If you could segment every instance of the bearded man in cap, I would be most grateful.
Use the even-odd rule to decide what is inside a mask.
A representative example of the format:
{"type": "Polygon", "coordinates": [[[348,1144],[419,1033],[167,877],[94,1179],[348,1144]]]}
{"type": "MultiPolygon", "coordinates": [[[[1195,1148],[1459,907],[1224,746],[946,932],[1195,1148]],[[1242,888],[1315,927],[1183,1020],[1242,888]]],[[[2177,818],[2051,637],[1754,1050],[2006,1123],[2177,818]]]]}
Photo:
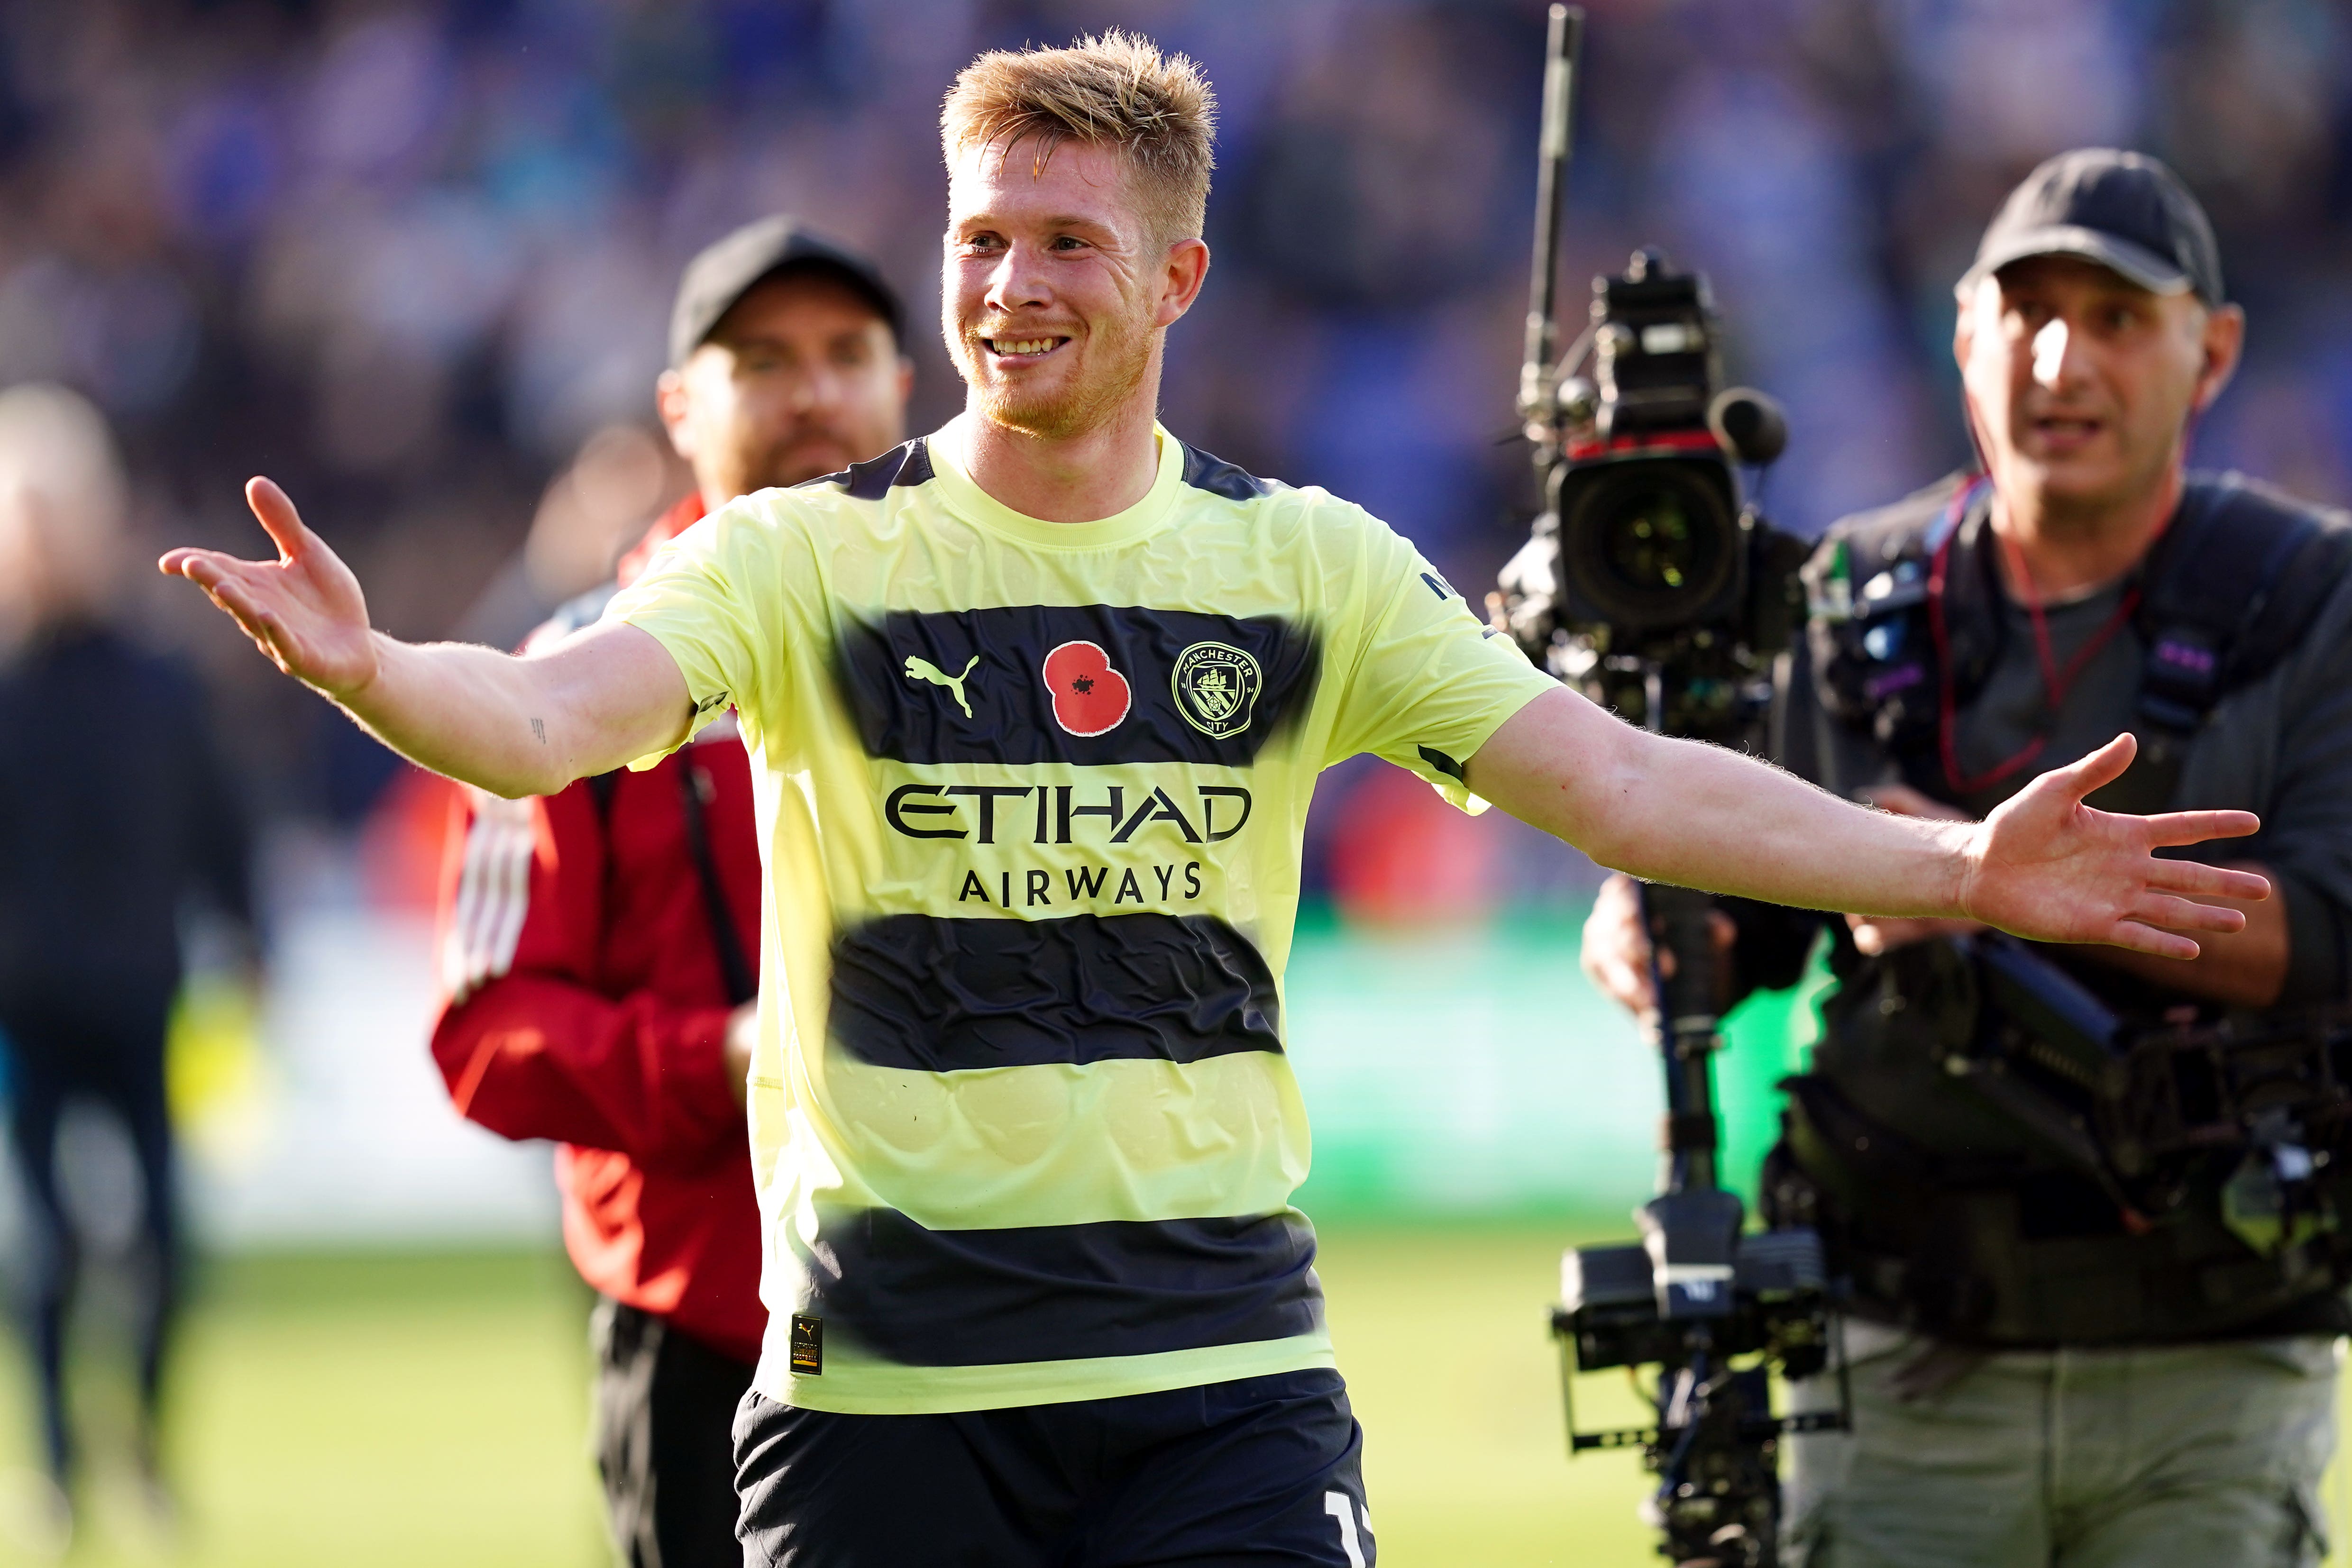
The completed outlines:
{"type": "MultiPolygon", "coordinates": [[[[2133,1025],[2238,1018],[2283,1024],[2352,988],[2352,609],[2347,520],[2240,476],[2188,472],[2189,434],[2238,364],[2244,316],[2224,295],[2215,239],[2200,205],[2160,162],[2134,153],[2092,149],[2048,161],[2010,196],[1958,287],[1955,352],[1981,468],[1832,528],[1806,571],[1811,624],[1787,687],[1783,761],[1835,790],[1916,818],[1981,819],[2040,769],[2067,765],[2127,727],[2140,741],[2131,770],[2090,799],[2109,810],[2230,806],[2260,813],[2261,834],[2210,854],[2263,873],[2280,893],[2190,960],[1990,939],[1966,921],[1834,918],[1825,1030],[1764,1181],[1767,1215],[1820,1226],[1852,1291],[1853,1433],[1795,1438],[1789,1535],[1811,1565],[2306,1564],[2325,1555],[2317,1483],[2333,1446],[2336,1337],[2347,1327],[2339,1239],[2263,1222],[2250,1198],[2326,1171],[2294,1134],[2201,1158],[2164,1208],[2123,1186],[2082,1131],[2080,1102],[1986,1066],[1987,1038],[2048,1046],[2050,1023],[1985,981],[1995,962],[2029,975],[2038,992],[2133,1025]]],[[[1716,925],[1735,992],[1794,981],[1822,917],[1727,901],[1716,925]]],[[[1586,969],[1627,1006],[1649,1007],[1648,944],[1623,878],[1607,887],[1586,930],[1586,969]]],[[[1835,1388],[1799,1386],[1801,1403],[1835,1405],[1835,1388]]]]}
{"type": "MultiPolygon", "coordinates": [[[[595,1291],[596,1451],[616,1552],[630,1568],[731,1568],[740,1563],[730,1429],[761,1346],[761,1238],[743,1104],[758,972],[760,868],[749,758],[733,723],[719,722],[654,769],[587,778],[551,796],[507,800],[470,789],[443,902],[440,974],[446,1000],[432,1048],[460,1113],[506,1137],[556,1140],[567,1249],[595,1291]]],[[[591,622],[661,545],[734,497],[837,472],[900,441],[910,380],[899,299],[870,261],[784,217],[770,217],[719,239],[686,268],[673,310],[669,364],[655,387],[659,416],[697,482],[620,563],[617,581],[574,601],[532,636],[541,645],[591,622]]]]}

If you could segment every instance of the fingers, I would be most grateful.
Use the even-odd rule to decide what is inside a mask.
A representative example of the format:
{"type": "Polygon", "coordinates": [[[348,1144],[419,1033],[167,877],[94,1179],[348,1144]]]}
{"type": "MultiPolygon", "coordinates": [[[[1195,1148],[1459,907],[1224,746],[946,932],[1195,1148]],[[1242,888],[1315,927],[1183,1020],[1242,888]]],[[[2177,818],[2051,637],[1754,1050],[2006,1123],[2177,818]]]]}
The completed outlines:
{"type": "Polygon", "coordinates": [[[2111,945],[2163,957],[2184,960],[2195,959],[2202,950],[2193,939],[2134,921],[2118,922],[2109,938],[2111,945]]]}
{"type": "Polygon", "coordinates": [[[2073,764],[2046,775],[2062,780],[2062,787],[2069,797],[2078,802],[2088,794],[2123,776],[2137,753],[2137,738],[2127,731],[2118,735],[2106,745],[2073,764]]]}
{"type": "Polygon", "coordinates": [[[2243,930],[2247,921],[2243,912],[2229,906],[2203,904],[2189,899],[2153,894],[2138,902],[2132,913],[2137,922],[2176,931],[2200,931],[2228,935],[2243,930]]]}
{"type": "Polygon", "coordinates": [[[2227,897],[2255,901],[2266,900],[2272,890],[2270,881],[2258,873],[2229,867],[2213,866],[2193,862],[2159,859],[2153,861],[2147,879],[2149,888],[2166,892],[2208,897],[2227,897]]]}
{"type": "Polygon", "coordinates": [[[280,645],[281,626],[277,617],[247,585],[235,579],[226,579],[206,589],[214,601],[231,615],[264,651],[283,665],[280,645]]]}
{"type": "Polygon", "coordinates": [[[159,562],[159,569],[170,575],[183,576],[206,589],[233,575],[247,563],[223,552],[184,547],[169,551],[159,562]]]}
{"type": "Polygon", "coordinates": [[[256,476],[248,480],[244,492],[251,509],[279,550],[282,559],[294,559],[309,535],[291,500],[275,482],[264,476],[256,476]]]}
{"type": "Polygon", "coordinates": [[[2217,839],[2247,837],[2260,831],[2260,818],[2248,811],[2217,810],[2165,813],[2146,819],[2155,847],[2181,847],[2217,839]]]}

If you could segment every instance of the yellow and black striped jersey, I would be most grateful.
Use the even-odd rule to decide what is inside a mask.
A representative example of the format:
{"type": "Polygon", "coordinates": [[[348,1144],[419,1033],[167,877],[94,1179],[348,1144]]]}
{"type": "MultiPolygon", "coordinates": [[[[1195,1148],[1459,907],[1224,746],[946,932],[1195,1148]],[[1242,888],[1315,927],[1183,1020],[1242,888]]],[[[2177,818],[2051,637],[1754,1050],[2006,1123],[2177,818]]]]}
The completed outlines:
{"type": "Polygon", "coordinates": [[[1463,806],[1462,765],[1517,708],[1552,685],[1387,526],[1323,491],[1265,483],[1160,434],[1158,479],[1135,507],[1098,522],[1060,525],[1017,515],[982,492],[937,440],[917,440],[835,477],[741,498],[682,534],[606,612],[652,634],[675,656],[703,718],[734,706],[752,758],[767,871],[761,998],[749,1109],[767,1248],[762,1293],[772,1314],[757,1387],[787,1404],[852,1414],[953,1411],[1119,1396],[1330,1364],[1310,1228],[1289,1200],[1308,1170],[1307,1124],[1282,1045],[1282,981],[1299,890],[1302,827],[1318,773],[1363,750],[1414,768],[1463,806]]]}

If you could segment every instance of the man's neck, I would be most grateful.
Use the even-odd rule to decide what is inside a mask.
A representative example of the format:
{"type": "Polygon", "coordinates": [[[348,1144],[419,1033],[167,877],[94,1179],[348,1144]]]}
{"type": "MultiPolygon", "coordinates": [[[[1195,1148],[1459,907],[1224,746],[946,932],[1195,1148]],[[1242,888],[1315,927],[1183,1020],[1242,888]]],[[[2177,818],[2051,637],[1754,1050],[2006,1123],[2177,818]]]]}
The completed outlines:
{"type": "Polygon", "coordinates": [[[969,476],[990,497],[1018,513],[1047,522],[1083,523],[1112,517],[1137,504],[1150,492],[1157,477],[1160,457],[1155,434],[1156,376],[1141,395],[1129,400],[1113,417],[1085,432],[1064,437],[1047,437],[1016,430],[991,421],[972,402],[948,433],[969,476]]]}
{"type": "Polygon", "coordinates": [[[2048,497],[2010,494],[1996,486],[1991,520],[1997,532],[2014,544],[2031,579],[2030,584],[2014,581],[2013,562],[2002,552],[2001,569],[2011,594],[2023,603],[2075,598],[2124,577],[2142,560],[2178,507],[2186,483],[2182,465],[2177,461],[2168,466],[2158,485],[2125,501],[2080,507],[2051,503],[2048,497]]]}

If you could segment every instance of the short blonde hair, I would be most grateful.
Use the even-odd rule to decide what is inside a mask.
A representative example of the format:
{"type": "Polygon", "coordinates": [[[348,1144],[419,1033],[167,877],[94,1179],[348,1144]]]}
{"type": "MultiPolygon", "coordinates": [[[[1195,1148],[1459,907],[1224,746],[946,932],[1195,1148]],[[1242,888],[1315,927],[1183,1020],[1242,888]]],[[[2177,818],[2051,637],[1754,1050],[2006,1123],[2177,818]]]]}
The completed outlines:
{"type": "Polygon", "coordinates": [[[1183,55],[1168,56],[1140,36],[1115,28],[1080,38],[1069,47],[987,52],[960,73],[944,101],[941,119],[943,151],[950,169],[967,150],[998,148],[1002,156],[1025,139],[1037,141],[1032,168],[1040,172],[1064,140],[1116,149],[1133,172],[1150,220],[1171,241],[1197,237],[1204,231],[1216,116],[1214,92],[1195,62],[1183,55]]]}

